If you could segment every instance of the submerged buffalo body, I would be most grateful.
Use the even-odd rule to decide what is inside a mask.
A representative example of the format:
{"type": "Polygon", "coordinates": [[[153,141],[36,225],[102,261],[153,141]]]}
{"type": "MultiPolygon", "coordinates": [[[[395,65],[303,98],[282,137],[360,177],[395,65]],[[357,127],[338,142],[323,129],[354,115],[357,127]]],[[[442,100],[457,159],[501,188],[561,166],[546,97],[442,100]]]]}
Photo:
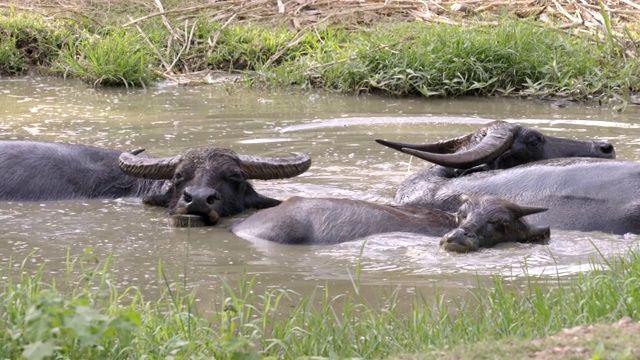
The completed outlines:
{"type": "Polygon", "coordinates": [[[454,178],[481,171],[507,169],[537,161],[561,158],[580,157],[612,159],[616,157],[614,148],[608,141],[586,141],[546,136],[536,130],[515,124],[502,121],[495,121],[472,133],[461,137],[429,144],[410,144],[380,140],[375,140],[380,144],[436,164],[432,167],[414,174],[407,178],[398,188],[395,201],[402,204],[410,204],[422,201],[422,184],[437,181],[443,178],[454,178]]]}
{"type": "Polygon", "coordinates": [[[598,231],[617,234],[633,233],[640,234],[640,163],[636,162],[596,159],[556,159],[517,167],[499,171],[480,172],[456,178],[432,178],[430,182],[416,181],[413,185],[412,198],[401,198],[405,203],[417,206],[453,211],[460,205],[459,194],[472,194],[497,196],[514,202],[547,207],[549,211],[528,217],[532,224],[547,225],[552,228],[583,231],[598,231]]]}
{"type": "Polygon", "coordinates": [[[505,242],[518,242],[545,243],[549,237],[549,227],[530,227],[522,217],[546,210],[542,208],[520,206],[495,197],[463,197],[456,213],[414,207],[385,205],[357,200],[326,198],[312,198],[292,197],[276,207],[258,211],[243,221],[232,225],[231,231],[243,238],[257,238],[285,244],[335,244],[358,239],[375,234],[394,232],[406,232],[442,237],[440,244],[446,251],[467,252],[505,242]]]}
{"type": "Polygon", "coordinates": [[[161,158],[144,157],[136,155],[143,150],[126,152],[81,145],[41,142],[19,141],[0,141],[0,201],[32,201],[101,198],[142,197],[145,204],[167,207],[171,215],[190,214],[201,216],[204,222],[209,225],[217,223],[219,217],[237,214],[248,208],[260,209],[278,205],[281,201],[258,194],[247,179],[276,179],[296,176],[306,171],[312,163],[308,155],[298,153],[286,158],[270,158],[241,155],[227,149],[213,148],[193,149],[180,156],[161,158]]]}

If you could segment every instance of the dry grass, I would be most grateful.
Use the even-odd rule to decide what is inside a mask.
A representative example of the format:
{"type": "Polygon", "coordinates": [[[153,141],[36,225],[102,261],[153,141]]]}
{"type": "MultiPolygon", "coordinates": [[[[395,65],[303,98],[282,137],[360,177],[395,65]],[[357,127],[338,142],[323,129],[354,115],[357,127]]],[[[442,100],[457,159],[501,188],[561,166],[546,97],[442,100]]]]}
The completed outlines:
{"type": "MultiPolygon", "coordinates": [[[[117,0],[23,0],[13,5],[11,1],[0,5],[4,7],[14,6],[17,10],[45,12],[52,15],[79,16],[89,16],[97,11],[130,12],[134,9],[147,14],[128,23],[132,24],[152,17],[172,14],[186,18],[207,13],[211,20],[223,21],[232,18],[237,22],[268,22],[287,23],[296,28],[326,21],[345,21],[357,24],[365,24],[377,21],[409,21],[418,20],[428,22],[462,24],[473,22],[490,23],[506,13],[522,18],[534,17],[553,26],[576,31],[606,31],[605,19],[603,19],[599,0],[525,0],[503,1],[477,0],[446,1],[438,0],[235,0],[217,1],[189,0],[185,1],[117,0]]],[[[621,33],[623,24],[640,23],[640,4],[633,0],[605,0],[601,2],[611,22],[613,30],[621,33]]]]}

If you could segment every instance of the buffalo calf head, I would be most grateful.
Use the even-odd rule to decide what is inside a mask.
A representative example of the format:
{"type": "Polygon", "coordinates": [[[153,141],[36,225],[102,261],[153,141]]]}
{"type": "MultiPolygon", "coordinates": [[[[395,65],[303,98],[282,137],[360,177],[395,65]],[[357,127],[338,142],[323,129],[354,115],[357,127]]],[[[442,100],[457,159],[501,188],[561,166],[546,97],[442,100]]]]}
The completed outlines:
{"type": "Polygon", "coordinates": [[[510,242],[545,243],[549,240],[550,232],[549,227],[531,227],[522,217],[546,211],[546,208],[520,206],[500,198],[484,196],[461,196],[463,202],[456,215],[456,222],[458,227],[445,234],[440,242],[440,247],[448,251],[459,252],[468,252],[475,251],[482,247],[491,247],[499,243],[510,242]]]}

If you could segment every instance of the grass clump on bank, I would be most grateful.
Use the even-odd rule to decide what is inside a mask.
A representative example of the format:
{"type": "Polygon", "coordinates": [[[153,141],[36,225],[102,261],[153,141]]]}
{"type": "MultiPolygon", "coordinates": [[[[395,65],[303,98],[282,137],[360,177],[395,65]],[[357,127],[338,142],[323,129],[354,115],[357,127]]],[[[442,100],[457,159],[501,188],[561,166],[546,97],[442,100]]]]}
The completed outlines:
{"type": "Polygon", "coordinates": [[[38,70],[49,68],[58,55],[60,50],[71,31],[63,22],[46,19],[41,16],[36,16],[11,11],[7,14],[0,15],[0,75],[20,75],[27,71],[30,66],[38,70]]]}
{"type": "Polygon", "coordinates": [[[0,75],[22,75],[31,68],[41,73],[54,74],[78,78],[92,85],[117,86],[147,86],[160,78],[154,69],[154,56],[151,49],[138,33],[113,27],[95,30],[94,27],[84,27],[85,24],[46,18],[40,15],[11,12],[0,17],[0,75]]]}
{"type": "Polygon", "coordinates": [[[196,294],[185,290],[184,285],[167,282],[167,289],[157,300],[149,301],[135,288],[120,289],[112,281],[109,270],[110,258],[99,264],[88,266],[84,258],[68,261],[67,279],[60,284],[44,282],[42,267],[32,276],[23,271],[3,282],[0,295],[0,357],[35,359],[61,356],[72,359],[93,358],[217,358],[222,359],[297,358],[306,356],[378,358],[407,353],[439,352],[479,342],[506,341],[516,342],[547,336],[565,328],[598,322],[610,323],[625,316],[640,319],[640,254],[634,251],[630,256],[596,266],[595,270],[581,275],[572,283],[560,282],[555,286],[533,280],[522,288],[512,287],[496,276],[494,287],[471,290],[473,296],[462,299],[442,295],[432,304],[419,295],[410,297],[410,304],[402,303],[398,290],[384,297],[381,305],[361,296],[357,279],[354,284],[354,295],[332,295],[328,288],[301,298],[293,292],[277,289],[266,290],[261,295],[255,291],[254,279],[242,277],[237,288],[223,285],[206,318],[197,314],[195,303],[196,294]]]}
{"type": "Polygon", "coordinates": [[[0,39],[0,74],[17,75],[24,73],[27,69],[26,59],[21,54],[16,45],[16,39],[12,37],[4,37],[0,39]]]}
{"type": "Polygon", "coordinates": [[[53,66],[53,70],[68,76],[78,78],[95,86],[99,85],[108,86],[145,86],[157,80],[159,76],[152,68],[153,55],[150,49],[138,34],[121,30],[115,30],[102,35],[83,36],[76,40],[71,39],[61,50],[59,58],[53,66]]]}
{"type": "MultiPolygon", "coordinates": [[[[292,86],[306,88],[320,88],[347,93],[377,92],[398,96],[414,95],[427,96],[506,95],[545,97],[571,97],[582,99],[615,95],[622,97],[640,90],[640,60],[630,55],[638,53],[636,33],[628,30],[620,35],[609,29],[604,40],[597,34],[571,35],[563,31],[542,26],[534,19],[518,20],[505,16],[495,23],[441,24],[402,21],[355,27],[332,23],[320,23],[300,29],[272,23],[234,22],[235,15],[224,20],[212,20],[204,13],[185,18],[167,11],[164,16],[142,16],[135,21],[121,17],[107,17],[102,28],[83,22],[71,22],[73,31],[69,36],[69,27],[51,26],[57,40],[47,42],[47,59],[55,58],[51,69],[96,85],[147,85],[162,76],[174,80],[185,74],[203,71],[242,73],[249,84],[264,86],[292,86]]],[[[6,40],[0,54],[0,68],[10,75],[24,71],[26,62],[32,54],[6,40]]],[[[48,22],[36,15],[27,16],[13,12],[0,16],[0,32],[14,34],[33,32],[28,25],[31,20],[34,28],[48,22]]]]}
{"type": "Polygon", "coordinates": [[[446,25],[402,24],[384,27],[364,36],[354,37],[349,45],[332,50],[332,58],[322,57],[327,51],[315,51],[302,55],[294,61],[295,72],[290,71],[291,65],[285,63],[265,73],[268,80],[273,83],[320,86],[340,91],[355,92],[379,91],[396,95],[449,96],[474,95],[567,96],[581,98],[606,93],[640,89],[640,65],[638,61],[612,57],[606,46],[596,46],[585,39],[575,38],[554,30],[541,28],[533,22],[505,21],[494,27],[475,26],[468,28],[446,25]]]}

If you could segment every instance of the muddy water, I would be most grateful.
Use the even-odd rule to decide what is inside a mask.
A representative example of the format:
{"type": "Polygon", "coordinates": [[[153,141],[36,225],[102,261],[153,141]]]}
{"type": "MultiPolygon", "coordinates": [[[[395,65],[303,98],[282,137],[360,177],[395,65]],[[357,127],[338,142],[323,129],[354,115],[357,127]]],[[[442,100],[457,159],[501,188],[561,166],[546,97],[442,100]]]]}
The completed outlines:
{"type": "MultiPolygon", "coordinates": [[[[496,99],[474,99],[439,100],[378,98],[374,96],[350,97],[325,94],[243,91],[209,87],[179,87],[168,84],[146,90],[105,89],[95,90],[77,82],[43,78],[0,79],[0,140],[27,139],[89,144],[127,150],[144,146],[149,154],[172,155],[191,147],[213,146],[228,147],[242,153],[275,156],[298,150],[311,154],[314,162],[310,170],[298,178],[254,183],[261,193],[283,199],[293,195],[342,197],[391,202],[395,189],[407,174],[428,165],[373,143],[375,137],[408,142],[434,141],[464,134],[492,119],[504,119],[535,127],[550,135],[587,139],[598,138],[613,141],[620,159],[640,160],[640,107],[629,107],[623,114],[607,108],[572,105],[558,108],[542,102],[496,99]]],[[[404,234],[389,234],[334,246],[288,246],[240,239],[222,228],[177,229],[168,227],[163,209],[144,207],[137,198],[112,200],[63,201],[36,203],[0,203],[0,268],[5,271],[11,258],[16,268],[28,256],[27,267],[33,269],[45,262],[48,276],[64,277],[65,255],[79,256],[89,249],[101,259],[112,253],[114,281],[124,286],[136,286],[153,295],[163,285],[157,276],[158,260],[162,259],[167,278],[183,280],[199,289],[199,297],[205,302],[219,293],[221,280],[234,284],[246,273],[257,276],[257,287],[285,287],[304,293],[326,282],[334,292],[349,291],[358,260],[362,267],[361,284],[370,289],[407,285],[406,290],[436,288],[454,293],[498,274],[510,278],[524,278],[525,274],[550,277],[584,271],[599,251],[608,256],[622,253],[639,242],[640,236],[554,231],[549,246],[513,244],[464,255],[446,253],[437,248],[438,239],[404,234]]]]}

